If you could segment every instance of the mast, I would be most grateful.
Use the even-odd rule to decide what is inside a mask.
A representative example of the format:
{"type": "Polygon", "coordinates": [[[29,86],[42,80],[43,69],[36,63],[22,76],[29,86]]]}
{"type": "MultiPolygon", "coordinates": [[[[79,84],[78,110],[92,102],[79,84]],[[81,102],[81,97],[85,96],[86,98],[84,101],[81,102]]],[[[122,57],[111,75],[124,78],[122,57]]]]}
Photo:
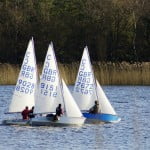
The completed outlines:
{"type": "Polygon", "coordinates": [[[94,81],[95,85],[94,83],[95,87],[94,85],[95,88],[96,94],[97,101],[98,100],[97,87],[96,80],[94,74],[93,68],[91,62],[89,54],[88,47],[86,46],[88,57],[91,69],[92,73],[92,74],[94,81]]]}
{"type": "MultiPolygon", "coordinates": [[[[35,100],[37,98],[38,88],[38,74],[37,70],[38,72],[37,67],[37,63],[35,61],[35,69],[37,73],[36,74],[36,80],[35,91],[35,95],[34,93],[35,96],[35,100]]],[[[32,35],[31,41],[32,39],[33,50],[34,60],[36,60],[35,50],[34,43],[34,39],[32,35]]]]}
{"type": "Polygon", "coordinates": [[[64,110],[66,110],[65,105],[64,97],[63,92],[63,87],[62,82],[59,71],[58,66],[56,59],[55,53],[54,52],[53,43],[51,41],[52,50],[54,57],[55,62],[58,73],[59,83],[60,85],[61,93],[63,100],[64,106],[64,110]]]}
{"type": "MultiPolygon", "coordinates": [[[[88,56],[91,69],[91,70],[93,73],[92,73],[94,81],[95,92],[97,100],[98,100],[97,86],[97,84],[94,74],[93,68],[91,62],[88,50],[88,47],[86,45],[87,51],[88,56]]],[[[102,106],[100,102],[99,105],[101,105],[100,108],[100,113],[101,111],[102,106]]]]}

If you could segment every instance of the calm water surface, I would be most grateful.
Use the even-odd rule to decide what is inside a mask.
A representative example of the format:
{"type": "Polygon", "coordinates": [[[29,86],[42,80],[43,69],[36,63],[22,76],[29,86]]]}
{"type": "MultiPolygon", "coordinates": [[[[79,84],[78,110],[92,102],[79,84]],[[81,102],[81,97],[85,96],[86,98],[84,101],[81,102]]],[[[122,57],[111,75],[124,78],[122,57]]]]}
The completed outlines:
{"type": "MultiPolygon", "coordinates": [[[[150,86],[104,86],[103,88],[109,99],[116,111],[122,119],[119,123],[115,124],[84,125],[81,127],[35,127],[13,126],[8,126],[0,125],[0,150],[150,150],[150,86]]],[[[0,86],[0,122],[5,119],[7,119],[15,116],[3,114],[7,112],[12,95],[14,86],[0,86]]],[[[72,86],[69,87],[72,89],[72,86]]]]}

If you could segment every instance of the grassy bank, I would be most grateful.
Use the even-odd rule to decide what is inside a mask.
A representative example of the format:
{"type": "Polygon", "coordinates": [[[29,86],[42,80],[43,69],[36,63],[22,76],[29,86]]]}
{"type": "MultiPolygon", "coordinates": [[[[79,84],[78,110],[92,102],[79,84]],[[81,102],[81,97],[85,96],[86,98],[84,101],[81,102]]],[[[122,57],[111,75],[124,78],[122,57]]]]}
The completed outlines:
{"type": "MultiPolygon", "coordinates": [[[[97,62],[99,63],[94,63],[93,66],[96,78],[97,78],[102,85],[150,85],[150,62],[138,63],[131,64],[126,62],[118,63],[110,63],[112,62],[105,63],[97,62]]],[[[0,83],[1,85],[10,84],[15,84],[17,79],[20,68],[20,66],[18,65],[4,64],[0,64],[0,83]]],[[[62,78],[63,77],[67,84],[74,84],[76,77],[79,65],[79,63],[74,63],[70,64],[59,64],[59,67],[62,78]]],[[[42,69],[42,65],[38,65],[38,71],[40,75],[42,69]]]]}

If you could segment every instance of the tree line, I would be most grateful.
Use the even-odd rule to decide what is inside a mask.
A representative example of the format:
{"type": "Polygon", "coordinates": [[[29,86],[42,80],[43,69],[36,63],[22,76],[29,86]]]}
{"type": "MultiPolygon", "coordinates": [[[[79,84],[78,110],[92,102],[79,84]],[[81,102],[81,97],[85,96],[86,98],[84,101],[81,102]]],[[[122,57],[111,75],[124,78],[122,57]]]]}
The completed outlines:
{"type": "Polygon", "coordinates": [[[108,61],[117,62],[126,61],[130,62],[143,61],[150,61],[150,0],[73,0],[0,0],[0,63],[12,63],[16,64],[21,63],[29,40],[33,35],[35,42],[36,55],[38,62],[43,62],[50,41],[53,41],[56,54],[58,61],[65,63],[69,63],[75,61],[80,61],[84,46],[88,46],[91,56],[93,61],[108,61]]]}

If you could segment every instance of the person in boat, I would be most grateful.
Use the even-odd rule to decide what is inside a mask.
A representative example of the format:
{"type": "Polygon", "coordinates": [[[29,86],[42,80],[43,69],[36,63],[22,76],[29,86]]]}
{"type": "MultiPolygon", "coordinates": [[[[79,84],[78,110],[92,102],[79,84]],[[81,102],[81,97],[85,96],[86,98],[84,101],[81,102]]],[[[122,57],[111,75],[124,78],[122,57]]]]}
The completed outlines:
{"type": "Polygon", "coordinates": [[[54,120],[58,120],[58,116],[59,117],[63,115],[62,107],[61,109],[61,105],[60,103],[56,109],[56,115],[54,116],[54,120]]]}
{"type": "Polygon", "coordinates": [[[27,117],[32,118],[34,118],[36,116],[33,114],[34,110],[34,105],[29,111],[29,116],[27,117]]]}
{"type": "Polygon", "coordinates": [[[56,109],[56,115],[59,116],[63,115],[62,108],[61,109],[61,105],[60,103],[56,109]]]}
{"type": "Polygon", "coordinates": [[[99,113],[99,105],[97,100],[96,99],[94,106],[90,108],[89,113],[95,114],[99,113]]]}
{"type": "Polygon", "coordinates": [[[27,105],[24,110],[22,112],[22,116],[23,120],[28,120],[29,118],[29,110],[27,105]]]}

